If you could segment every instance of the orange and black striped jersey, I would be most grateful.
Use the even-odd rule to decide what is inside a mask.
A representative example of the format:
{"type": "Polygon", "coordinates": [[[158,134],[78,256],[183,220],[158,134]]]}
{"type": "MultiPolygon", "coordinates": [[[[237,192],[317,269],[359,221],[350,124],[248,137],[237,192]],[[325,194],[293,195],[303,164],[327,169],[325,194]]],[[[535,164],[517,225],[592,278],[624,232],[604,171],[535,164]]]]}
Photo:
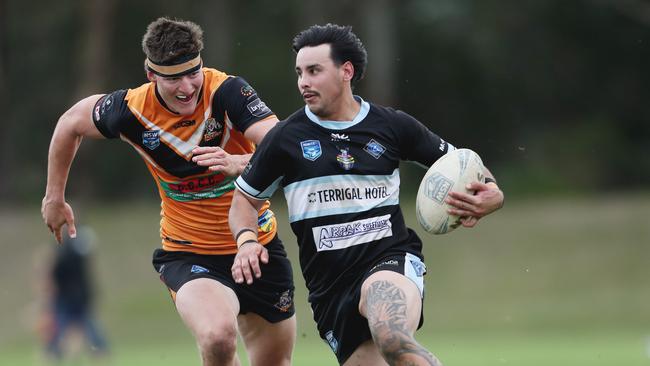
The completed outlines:
{"type": "MultiPolygon", "coordinates": [[[[228,215],[234,188],[234,177],[228,177],[200,166],[192,161],[192,149],[197,146],[219,146],[230,154],[248,154],[254,151],[255,145],[244,137],[244,131],[254,123],[263,123],[274,115],[249,84],[242,78],[228,75],[215,69],[203,68],[204,81],[196,110],[192,116],[182,116],[167,109],[152,81],[134,89],[119,90],[104,96],[96,103],[92,118],[99,131],[107,138],[119,138],[131,144],[144,160],[158,187],[161,200],[161,235],[163,249],[173,251],[188,251],[200,254],[231,254],[236,252],[236,246],[228,225],[228,215]]],[[[267,201],[260,212],[259,225],[259,239],[262,244],[268,243],[275,235],[277,224],[267,201]]]]}

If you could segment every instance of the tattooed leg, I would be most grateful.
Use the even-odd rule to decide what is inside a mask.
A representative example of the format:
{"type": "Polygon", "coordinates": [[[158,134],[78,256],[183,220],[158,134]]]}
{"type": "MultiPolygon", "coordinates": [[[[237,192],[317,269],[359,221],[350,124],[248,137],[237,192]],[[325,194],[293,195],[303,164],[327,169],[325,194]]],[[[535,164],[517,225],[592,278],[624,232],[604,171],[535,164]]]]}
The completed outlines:
{"type": "Polygon", "coordinates": [[[393,283],[385,280],[378,280],[371,283],[366,291],[365,311],[373,339],[383,356],[390,365],[419,365],[442,366],[436,357],[417,343],[407,325],[407,298],[405,292],[393,283]]]}

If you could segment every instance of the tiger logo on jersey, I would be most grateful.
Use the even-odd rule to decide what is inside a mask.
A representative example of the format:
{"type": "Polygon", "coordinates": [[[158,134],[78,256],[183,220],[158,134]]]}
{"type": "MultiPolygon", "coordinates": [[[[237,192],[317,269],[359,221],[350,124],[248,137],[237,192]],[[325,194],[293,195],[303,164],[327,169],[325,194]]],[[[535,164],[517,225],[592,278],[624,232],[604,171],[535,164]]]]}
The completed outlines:
{"type": "Polygon", "coordinates": [[[279,301],[275,304],[274,305],[276,308],[282,312],[286,312],[290,310],[292,308],[293,304],[293,294],[291,289],[289,289],[280,294],[279,301]]]}
{"type": "Polygon", "coordinates": [[[223,124],[215,120],[215,118],[210,118],[205,121],[205,130],[204,134],[203,139],[206,142],[213,140],[213,139],[222,135],[224,126],[223,124]]]}

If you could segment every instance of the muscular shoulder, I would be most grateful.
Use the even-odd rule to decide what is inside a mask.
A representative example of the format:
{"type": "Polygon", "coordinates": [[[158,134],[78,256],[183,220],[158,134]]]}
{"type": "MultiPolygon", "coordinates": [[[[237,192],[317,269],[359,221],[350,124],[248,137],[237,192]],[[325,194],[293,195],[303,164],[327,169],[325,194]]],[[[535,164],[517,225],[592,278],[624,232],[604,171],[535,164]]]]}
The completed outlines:
{"type": "Polygon", "coordinates": [[[219,84],[214,94],[212,102],[213,114],[218,117],[227,116],[232,123],[239,131],[243,132],[253,124],[274,115],[273,111],[269,107],[261,98],[253,87],[242,77],[229,75],[219,84]]]}
{"type": "Polygon", "coordinates": [[[122,89],[105,95],[98,99],[94,106],[92,115],[93,121],[98,130],[107,138],[115,138],[119,136],[122,127],[125,121],[133,117],[129,109],[125,98],[130,91],[122,89]]]}

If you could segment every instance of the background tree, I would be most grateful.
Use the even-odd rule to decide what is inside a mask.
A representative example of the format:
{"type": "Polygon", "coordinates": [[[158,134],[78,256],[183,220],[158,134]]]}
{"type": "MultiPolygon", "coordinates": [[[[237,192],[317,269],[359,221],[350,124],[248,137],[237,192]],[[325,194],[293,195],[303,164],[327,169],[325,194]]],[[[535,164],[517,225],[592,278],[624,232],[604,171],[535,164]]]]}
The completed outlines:
{"type": "MultiPolygon", "coordinates": [[[[278,115],[285,118],[303,103],[296,92],[292,39],[298,31],[316,23],[350,24],[366,43],[370,60],[367,77],[354,91],[368,100],[390,104],[410,112],[446,139],[459,146],[471,146],[482,155],[511,194],[536,194],[641,189],[650,185],[650,112],[642,102],[650,98],[650,57],[647,3],[636,0],[521,1],[509,0],[446,0],[368,1],[336,0],[326,3],[314,0],[277,2],[267,0],[178,2],[169,0],[134,2],[119,0],[85,2],[64,0],[53,6],[34,6],[34,1],[0,0],[0,90],[4,113],[0,166],[6,174],[0,177],[0,198],[5,202],[39,201],[45,182],[47,148],[57,117],[82,95],[106,92],[145,83],[140,42],[145,26],[160,15],[191,19],[204,26],[206,43],[205,64],[249,79],[278,115]]],[[[151,181],[127,145],[102,141],[82,148],[91,150],[75,162],[69,188],[71,192],[105,198],[152,196],[151,181]],[[117,165],[123,174],[114,174],[117,165]]],[[[418,171],[405,170],[404,184],[417,181],[418,171]]]]}

